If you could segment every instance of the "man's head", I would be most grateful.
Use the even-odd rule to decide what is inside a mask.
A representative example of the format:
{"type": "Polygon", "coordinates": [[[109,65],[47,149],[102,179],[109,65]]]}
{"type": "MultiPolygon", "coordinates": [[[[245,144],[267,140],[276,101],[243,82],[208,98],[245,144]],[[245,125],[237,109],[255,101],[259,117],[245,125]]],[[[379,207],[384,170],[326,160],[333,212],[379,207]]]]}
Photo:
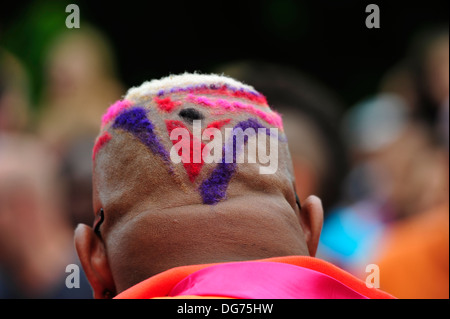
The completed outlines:
{"type": "Polygon", "coordinates": [[[264,96],[249,86],[227,77],[215,75],[184,74],[144,83],[141,87],[130,89],[124,98],[111,106],[102,118],[102,129],[93,150],[93,195],[95,218],[94,229],[83,225],[77,228],[76,243],[79,256],[96,296],[101,298],[105,291],[117,293],[159,272],[182,265],[256,259],[287,255],[315,255],[322,224],[322,208],[319,200],[313,196],[300,206],[296,200],[295,182],[289,153],[280,115],[270,109],[264,96]]]}

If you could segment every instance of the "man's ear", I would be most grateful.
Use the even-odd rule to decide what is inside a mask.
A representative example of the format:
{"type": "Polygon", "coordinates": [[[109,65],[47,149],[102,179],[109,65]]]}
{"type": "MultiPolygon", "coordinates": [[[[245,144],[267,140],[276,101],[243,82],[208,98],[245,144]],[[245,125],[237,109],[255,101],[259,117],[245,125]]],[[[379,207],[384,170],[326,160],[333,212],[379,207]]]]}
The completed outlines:
{"type": "Polygon", "coordinates": [[[300,219],[300,223],[302,227],[310,256],[314,257],[316,253],[319,242],[321,232],[323,224],[323,209],[321,201],[318,197],[314,196],[310,196],[301,204],[300,219]]]}
{"type": "Polygon", "coordinates": [[[75,230],[75,246],[82,266],[94,293],[94,298],[99,299],[109,298],[115,296],[115,287],[114,282],[107,258],[103,241],[96,235],[91,227],[80,223],[75,230]]]}

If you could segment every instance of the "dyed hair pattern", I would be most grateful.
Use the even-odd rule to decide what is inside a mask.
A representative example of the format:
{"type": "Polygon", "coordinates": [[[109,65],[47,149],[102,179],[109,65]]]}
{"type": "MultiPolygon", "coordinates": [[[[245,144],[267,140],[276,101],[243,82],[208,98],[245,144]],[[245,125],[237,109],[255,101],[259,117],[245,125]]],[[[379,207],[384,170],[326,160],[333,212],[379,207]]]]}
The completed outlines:
{"type": "MultiPolygon", "coordinates": [[[[103,131],[98,137],[93,149],[93,161],[98,153],[114,136],[108,131],[120,130],[130,133],[153,153],[159,156],[172,174],[174,172],[169,153],[157,132],[151,118],[159,113],[169,115],[185,104],[193,104],[210,110],[212,114],[229,114],[229,118],[213,121],[205,127],[220,129],[231,123],[234,117],[249,114],[249,118],[234,125],[233,130],[251,128],[257,131],[262,128],[269,135],[271,125],[283,131],[281,116],[270,109],[264,96],[250,87],[225,77],[193,74],[195,75],[186,75],[176,76],[170,81],[166,78],[156,81],[146,82],[140,87],[130,89],[124,99],[116,102],[110,106],[103,116],[101,127],[103,131]],[[158,111],[149,113],[149,105],[158,111]],[[270,125],[264,126],[256,118],[270,125]],[[208,81],[217,81],[209,84],[208,81]],[[143,99],[149,102],[144,104],[143,99]],[[202,84],[200,80],[207,82],[202,84]]],[[[237,169],[236,157],[243,150],[236,149],[236,136],[232,134],[232,141],[225,141],[222,152],[222,160],[203,181],[199,182],[198,190],[204,204],[215,204],[226,198],[226,192],[229,184],[237,169]],[[232,147],[233,160],[230,164],[225,161],[225,152],[228,147],[232,147]]],[[[169,137],[173,129],[182,127],[189,131],[190,138],[189,142],[190,160],[183,160],[183,165],[190,182],[194,183],[198,178],[204,164],[203,157],[200,163],[193,163],[192,158],[193,143],[195,138],[182,121],[170,119],[164,119],[165,127],[169,137]]],[[[178,116],[183,116],[182,111],[192,117],[196,110],[183,109],[178,116]]],[[[206,145],[200,141],[201,151],[206,145]]],[[[245,144],[249,137],[245,136],[245,144]]],[[[171,142],[176,144],[180,140],[171,142]]]]}
{"type": "MultiPolygon", "coordinates": [[[[236,161],[238,153],[242,151],[242,149],[237,149],[236,136],[234,133],[231,137],[233,141],[226,141],[223,147],[222,160],[213,171],[209,177],[203,181],[199,188],[204,204],[214,204],[225,198],[228,185],[237,168],[237,163],[236,161]],[[227,164],[225,156],[228,147],[232,147],[233,161],[227,164]]],[[[270,134],[270,130],[261,124],[256,120],[251,118],[246,121],[242,121],[233,127],[233,132],[238,128],[244,131],[248,128],[254,128],[253,132],[255,132],[261,128],[265,129],[266,134],[270,134]]],[[[244,134],[244,142],[248,142],[248,136],[244,134]]]]}

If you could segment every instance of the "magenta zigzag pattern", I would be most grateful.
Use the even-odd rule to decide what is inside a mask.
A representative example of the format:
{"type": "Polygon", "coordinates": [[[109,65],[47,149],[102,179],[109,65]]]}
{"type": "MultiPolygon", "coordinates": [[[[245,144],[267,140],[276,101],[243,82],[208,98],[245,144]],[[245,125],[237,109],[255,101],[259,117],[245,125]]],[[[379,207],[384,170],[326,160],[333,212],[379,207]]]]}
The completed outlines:
{"type": "Polygon", "coordinates": [[[258,108],[251,104],[244,103],[239,101],[229,101],[225,99],[212,99],[208,97],[204,96],[199,96],[191,94],[187,94],[186,101],[212,108],[221,109],[225,110],[227,112],[247,112],[257,116],[271,125],[283,130],[283,126],[282,122],[281,115],[274,111],[272,111],[269,113],[262,110],[258,108]]]}
{"type": "Polygon", "coordinates": [[[216,94],[239,98],[244,98],[267,107],[267,101],[264,95],[263,95],[258,92],[242,88],[238,88],[231,86],[227,84],[212,84],[208,85],[204,84],[200,84],[198,85],[193,85],[185,87],[174,87],[170,89],[158,91],[157,96],[160,97],[164,96],[166,94],[180,93],[181,92],[186,93],[209,94],[216,94]]]}

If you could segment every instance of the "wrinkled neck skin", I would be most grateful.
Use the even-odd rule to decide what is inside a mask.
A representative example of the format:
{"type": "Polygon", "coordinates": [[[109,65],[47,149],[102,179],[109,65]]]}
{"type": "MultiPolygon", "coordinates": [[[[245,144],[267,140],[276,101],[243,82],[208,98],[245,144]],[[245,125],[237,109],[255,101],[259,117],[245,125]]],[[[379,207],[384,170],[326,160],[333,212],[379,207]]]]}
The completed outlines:
{"type": "Polygon", "coordinates": [[[106,216],[103,238],[112,275],[118,293],[149,277],[174,267],[186,265],[238,261],[250,260],[289,255],[308,255],[308,251],[298,219],[298,211],[294,203],[288,203],[281,194],[265,195],[256,193],[233,197],[216,205],[195,204],[184,206],[171,206],[155,210],[150,203],[142,203],[133,207],[119,220],[109,223],[106,216]]]}

